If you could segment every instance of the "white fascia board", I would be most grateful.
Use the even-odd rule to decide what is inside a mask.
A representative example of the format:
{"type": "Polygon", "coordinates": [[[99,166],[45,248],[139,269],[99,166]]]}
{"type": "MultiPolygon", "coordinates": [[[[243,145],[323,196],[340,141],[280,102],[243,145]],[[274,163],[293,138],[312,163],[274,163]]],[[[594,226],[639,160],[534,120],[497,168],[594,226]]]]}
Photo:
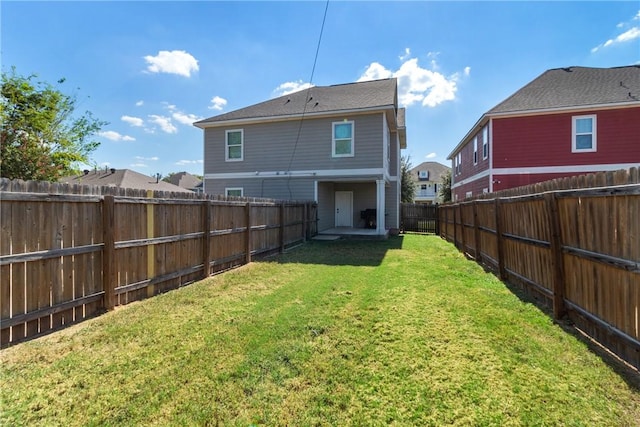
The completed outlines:
{"type": "Polygon", "coordinates": [[[622,169],[629,169],[633,167],[637,167],[639,163],[604,164],[580,165],[551,166],[533,167],[497,168],[493,170],[493,176],[502,175],[533,174],[572,173],[587,173],[605,171],[614,171],[622,169]]]}
{"type": "Polygon", "coordinates": [[[392,104],[387,106],[370,107],[358,109],[338,110],[320,112],[309,112],[287,115],[263,117],[246,118],[202,123],[194,123],[193,125],[201,129],[221,127],[236,126],[263,123],[268,123],[295,120],[305,118],[339,117],[346,115],[355,115],[368,114],[372,112],[384,112],[395,109],[392,104]]]}
{"type": "Polygon", "coordinates": [[[466,184],[472,182],[490,175],[491,171],[488,169],[481,172],[470,177],[464,179],[452,185],[452,189],[466,184]]]}
{"type": "Polygon", "coordinates": [[[355,178],[377,176],[385,176],[384,168],[366,168],[364,169],[343,169],[321,170],[278,171],[265,171],[245,172],[223,173],[213,173],[205,174],[203,178],[210,179],[246,179],[253,178],[257,179],[274,178],[297,178],[312,177],[316,178],[349,177],[355,178]]]}

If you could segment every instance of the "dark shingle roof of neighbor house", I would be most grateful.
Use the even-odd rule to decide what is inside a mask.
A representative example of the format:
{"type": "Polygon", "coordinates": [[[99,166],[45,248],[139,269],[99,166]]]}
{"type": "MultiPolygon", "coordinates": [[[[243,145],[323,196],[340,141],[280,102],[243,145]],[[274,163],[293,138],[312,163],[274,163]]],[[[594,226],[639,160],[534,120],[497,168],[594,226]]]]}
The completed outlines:
{"type": "Polygon", "coordinates": [[[197,177],[186,172],[179,172],[173,174],[166,178],[167,182],[185,189],[193,189],[197,187],[202,181],[197,177]]]}
{"type": "Polygon", "coordinates": [[[101,169],[99,170],[92,170],[80,175],[60,178],[60,182],[71,184],[105,186],[113,186],[123,188],[160,191],[192,193],[193,192],[183,188],[143,174],[127,169],[101,169]]]}
{"type": "Polygon", "coordinates": [[[206,127],[207,124],[235,120],[297,116],[302,114],[325,113],[344,110],[355,110],[397,106],[397,78],[385,79],[327,86],[316,86],[233,111],[205,119],[194,123],[198,127],[206,127]]]}
{"type": "Polygon", "coordinates": [[[438,162],[428,161],[420,164],[414,167],[410,171],[411,177],[416,181],[418,181],[418,171],[429,171],[429,181],[439,181],[441,176],[445,173],[451,168],[438,162]]]}
{"type": "Polygon", "coordinates": [[[572,67],[552,69],[548,70],[486,113],[491,114],[570,107],[638,102],[640,98],[640,65],[605,68],[572,67]]]}

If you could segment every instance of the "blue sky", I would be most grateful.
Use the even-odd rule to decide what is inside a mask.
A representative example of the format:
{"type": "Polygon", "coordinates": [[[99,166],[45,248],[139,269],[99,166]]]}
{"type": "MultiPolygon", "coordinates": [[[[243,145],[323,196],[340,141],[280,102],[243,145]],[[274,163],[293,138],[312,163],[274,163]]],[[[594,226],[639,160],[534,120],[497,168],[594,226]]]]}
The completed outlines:
{"type": "MultiPolygon", "coordinates": [[[[109,122],[97,138],[102,144],[92,157],[97,167],[129,168],[149,175],[185,171],[202,175],[203,134],[191,122],[261,102],[309,84],[326,2],[170,2],[164,1],[110,2],[19,2],[3,0],[0,6],[2,71],[9,71],[13,65],[20,75],[37,74],[39,79],[53,84],[63,77],[67,79],[58,89],[78,96],[78,112],[89,110],[98,118],[109,122]]],[[[450,164],[446,157],[481,115],[547,69],[570,66],[608,67],[640,64],[640,1],[619,2],[433,1],[388,2],[330,1],[312,85],[331,85],[373,78],[399,77],[399,100],[407,109],[407,151],[414,166],[427,160],[450,164]]]]}

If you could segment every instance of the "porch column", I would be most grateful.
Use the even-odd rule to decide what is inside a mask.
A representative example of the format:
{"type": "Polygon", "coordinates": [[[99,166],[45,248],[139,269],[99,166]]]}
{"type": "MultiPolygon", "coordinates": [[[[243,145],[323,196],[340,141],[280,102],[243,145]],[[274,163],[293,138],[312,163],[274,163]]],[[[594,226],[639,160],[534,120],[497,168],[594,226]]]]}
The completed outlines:
{"type": "Polygon", "coordinates": [[[377,196],[377,215],[376,220],[377,228],[376,230],[377,234],[384,234],[385,230],[385,180],[376,180],[377,190],[376,192],[377,196]]]}

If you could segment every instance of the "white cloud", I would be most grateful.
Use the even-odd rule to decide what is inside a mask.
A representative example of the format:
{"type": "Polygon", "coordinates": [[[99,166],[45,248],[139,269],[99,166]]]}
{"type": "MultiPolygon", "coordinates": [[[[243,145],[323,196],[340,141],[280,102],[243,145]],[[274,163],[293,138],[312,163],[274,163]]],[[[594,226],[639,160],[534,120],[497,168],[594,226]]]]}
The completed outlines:
{"type": "Polygon", "coordinates": [[[400,56],[399,57],[400,61],[404,61],[411,56],[411,52],[410,48],[405,48],[404,53],[400,56]]]}
{"type": "Polygon", "coordinates": [[[211,104],[208,108],[208,109],[217,110],[222,110],[227,103],[227,100],[218,96],[214,96],[211,100],[211,104]]]}
{"type": "Polygon", "coordinates": [[[188,114],[178,111],[177,111],[172,114],[172,117],[177,121],[186,125],[191,125],[196,121],[202,120],[203,118],[195,115],[193,114],[188,114]]]}
{"type": "Polygon", "coordinates": [[[100,132],[99,135],[107,139],[114,141],[135,141],[135,138],[132,137],[127,135],[123,135],[115,131],[103,131],[105,132],[100,132]]]}
{"type": "Polygon", "coordinates": [[[137,156],[135,158],[136,160],[145,161],[155,161],[159,160],[159,157],[155,156],[151,157],[147,157],[137,156]]]}
{"type": "Polygon", "coordinates": [[[203,164],[203,160],[180,160],[174,164],[178,165],[183,166],[185,165],[198,164],[203,164]]]}
{"type": "Polygon", "coordinates": [[[142,100],[140,100],[136,102],[135,105],[139,107],[140,106],[144,105],[144,101],[142,100]]]}
{"type": "Polygon", "coordinates": [[[144,58],[148,65],[146,70],[153,73],[163,73],[176,74],[187,77],[191,77],[191,72],[199,71],[198,61],[190,54],[185,51],[179,50],[172,51],[159,51],[157,56],[153,56],[149,55],[144,57],[144,58]]]}
{"type": "Polygon", "coordinates": [[[131,165],[130,163],[130,167],[134,168],[139,167],[146,168],[149,166],[143,163],[132,163],[131,165]]]}
{"type": "MultiPolygon", "coordinates": [[[[447,101],[454,100],[457,89],[457,83],[460,78],[460,73],[455,73],[448,77],[436,71],[420,67],[417,58],[410,58],[403,62],[397,71],[393,71],[376,62],[370,64],[357,81],[364,81],[394,77],[398,78],[398,96],[400,104],[407,107],[419,102],[424,106],[433,107],[447,101]]],[[[470,74],[470,68],[466,67],[463,72],[466,77],[470,74]]],[[[429,57],[435,57],[438,53],[430,53],[429,57]]],[[[432,61],[432,67],[437,68],[436,64],[432,61]]]]}
{"type": "Polygon", "coordinates": [[[165,132],[170,134],[177,133],[177,128],[173,124],[170,117],[155,115],[149,115],[151,122],[159,126],[161,130],[165,132]]]}
{"type": "Polygon", "coordinates": [[[287,82],[283,83],[276,88],[273,92],[275,97],[287,95],[296,92],[313,87],[312,83],[306,83],[301,80],[294,82],[287,82]]]}
{"type": "Polygon", "coordinates": [[[429,159],[437,157],[437,154],[434,152],[428,154],[424,157],[428,159],[429,159]]]}
{"type": "MultiPolygon", "coordinates": [[[[640,27],[634,25],[614,38],[610,39],[591,49],[591,53],[595,53],[605,48],[615,45],[629,42],[640,38],[640,27]]],[[[617,28],[621,30],[630,26],[632,21],[640,21],[640,10],[638,13],[627,22],[623,22],[616,25],[616,29],[617,28]]]]}
{"type": "Polygon", "coordinates": [[[135,127],[142,127],[144,123],[143,119],[136,117],[124,115],[121,118],[121,120],[135,127]]]}

